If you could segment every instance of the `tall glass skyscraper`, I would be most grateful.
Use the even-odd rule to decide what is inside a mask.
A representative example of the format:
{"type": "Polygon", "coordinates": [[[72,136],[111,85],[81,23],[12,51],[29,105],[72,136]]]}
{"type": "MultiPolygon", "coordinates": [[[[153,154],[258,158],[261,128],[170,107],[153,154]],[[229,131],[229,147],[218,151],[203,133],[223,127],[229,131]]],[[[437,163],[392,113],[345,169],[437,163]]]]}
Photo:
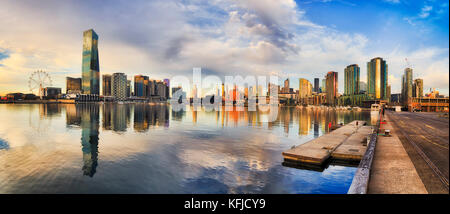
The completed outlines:
{"type": "Polygon", "coordinates": [[[83,54],[82,63],[82,94],[93,94],[100,95],[100,82],[98,50],[98,36],[93,29],[89,29],[83,33],[83,51],[82,56],[83,54]]]}
{"type": "Polygon", "coordinates": [[[380,57],[376,57],[378,58],[374,58],[369,62],[367,64],[367,94],[373,98],[378,99],[387,99],[386,89],[388,82],[388,66],[385,60],[384,60],[380,57]]]}
{"type": "Polygon", "coordinates": [[[402,75],[402,97],[403,101],[406,105],[407,102],[408,104],[409,98],[413,97],[413,72],[412,68],[405,68],[404,75],[402,75]]]}
{"type": "Polygon", "coordinates": [[[354,95],[359,94],[360,90],[359,86],[360,78],[360,69],[358,65],[357,64],[353,64],[348,66],[347,66],[344,71],[344,94],[347,95],[354,95]]]}

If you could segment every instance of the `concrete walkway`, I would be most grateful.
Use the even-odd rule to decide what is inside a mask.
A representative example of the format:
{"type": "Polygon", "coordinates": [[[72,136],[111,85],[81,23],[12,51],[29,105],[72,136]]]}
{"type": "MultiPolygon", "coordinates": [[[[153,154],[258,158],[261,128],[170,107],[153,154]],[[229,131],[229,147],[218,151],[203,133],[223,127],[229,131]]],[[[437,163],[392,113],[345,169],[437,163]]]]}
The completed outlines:
{"type": "Polygon", "coordinates": [[[386,124],[381,124],[379,129],[387,129],[391,130],[391,137],[378,136],[368,187],[368,194],[426,194],[428,193],[414,166],[397,135],[390,122],[389,117],[385,115],[386,124]]]}

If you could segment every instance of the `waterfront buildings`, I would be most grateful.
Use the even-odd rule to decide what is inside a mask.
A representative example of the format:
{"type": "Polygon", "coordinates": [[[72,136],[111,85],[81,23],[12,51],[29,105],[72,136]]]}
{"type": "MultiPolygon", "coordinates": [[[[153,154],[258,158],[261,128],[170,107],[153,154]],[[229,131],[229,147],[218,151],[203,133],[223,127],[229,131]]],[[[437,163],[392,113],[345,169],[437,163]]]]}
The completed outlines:
{"type": "Polygon", "coordinates": [[[326,90],[327,104],[330,105],[335,105],[335,101],[338,95],[338,73],[333,71],[331,71],[327,73],[326,78],[326,90]]]}
{"type": "Polygon", "coordinates": [[[115,73],[112,75],[111,82],[111,94],[115,99],[116,100],[126,100],[127,96],[127,76],[123,73],[115,73]]]}
{"type": "Polygon", "coordinates": [[[386,62],[383,58],[379,57],[378,57],[371,59],[371,61],[367,63],[367,94],[368,94],[370,98],[377,100],[383,100],[387,99],[386,92],[387,92],[386,88],[388,83],[388,66],[386,62]]]}
{"type": "Polygon", "coordinates": [[[413,83],[412,92],[412,97],[423,97],[423,79],[415,79],[413,83]]]}
{"type": "Polygon", "coordinates": [[[99,75],[100,71],[99,67],[98,44],[98,36],[93,29],[91,29],[84,32],[83,35],[82,70],[82,93],[85,94],[99,95],[100,89],[100,77],[99,75]]]}
{"type": "Polygon", "coordinates": [[[66,77],[66,94],[80,94],[81,92],[81,78],[78,78],[66,77]]]}
{"type": "Polygon", "coordinates": [[[104,74],[106,75],[102,75],[102,92],[103,96],[111,96],[111,92],[112,88],[111,89],[112,80],[112,76],[108,74],[104,74]]]}
{"type": "Polygon", "coordinates": [[[353,64],[348,66],[344,69],[344,95],[356,95],[360,93],[360,89],[359,85],[360,79],[360,69],[358,65],[357,64],[353,64]]]}

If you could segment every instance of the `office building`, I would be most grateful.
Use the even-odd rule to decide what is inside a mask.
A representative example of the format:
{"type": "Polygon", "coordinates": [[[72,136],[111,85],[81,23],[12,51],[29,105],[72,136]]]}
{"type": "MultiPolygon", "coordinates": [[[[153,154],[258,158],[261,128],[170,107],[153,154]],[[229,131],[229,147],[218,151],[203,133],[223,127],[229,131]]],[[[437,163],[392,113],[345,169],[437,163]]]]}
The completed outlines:
{"type": "Polygon", "coordinates": [[[82,64],[82,93],[85,94],[100,95],[100,71],[99,67],[98,44],[98,36],[93,29],[89,29],[83,33],[83,41],[82,64]]]}
{"type": "Polygon", "coordinates": [[[320,93],[319,89],[320,87],[320,82],[319,78],[314,78],[314,90],[313,91],[317,93],[320,93]]]}
{"type": "Polygon", "coordinates": [[[127,97],[131,97],[131,80],[127,80],[127,90],[126,95],[127,97]]]}
{"type": "Polygon", "coordinates": [[[134,78],[134,96],[139,97],[147,97],[148,86],[149,80],[148,76],[138,75],[137,74],[134,78]]]}
{"type": "Polygon", "coordinates": [[[327,104],[330,105],[335,105],[335,101],[337,97],[338,93],[338,73],[333,71],[331,71],[327,73],[326,78],[326,90],[327,104]]]}
{"type": "Polygon", "coordinates": [[[388,82],[388,66],[385,60],[384,60],[380,57],[375,58],[371,59],[371,61],[367,63],[367,94],[373,99],[378,99],[385,100],[386,98],[386,94],[387,90],[386,89],[388,82]]]}
{"type": "Polygon", "coordinates": [[[66,77],[66,94],[80,94],[81,92],[81,78],[78,78],[66,77]]]}
{"type": "Polygon", "coordinates": [[[312,96],[312,84],[307,80],[303,78],[300,78],[299,81],[299,97],[300,99],[307,98],[311,96],[312,96]]]}
{"type": "Polygon", "coordinates": [[[402,76],[402,96],[403,104],[405,104],[406,105],[409,101],[413,94],[412,94],[413,76],[413,72],[412,68],[407,68],[404,70],[404,74],[402,76]]]}
{"type": "Polygon", "coordinates": [[[111,96],[111,77],[113,76],[106,74],[104,75],[102,75],[102,92],[103,96],[111,96]]]}

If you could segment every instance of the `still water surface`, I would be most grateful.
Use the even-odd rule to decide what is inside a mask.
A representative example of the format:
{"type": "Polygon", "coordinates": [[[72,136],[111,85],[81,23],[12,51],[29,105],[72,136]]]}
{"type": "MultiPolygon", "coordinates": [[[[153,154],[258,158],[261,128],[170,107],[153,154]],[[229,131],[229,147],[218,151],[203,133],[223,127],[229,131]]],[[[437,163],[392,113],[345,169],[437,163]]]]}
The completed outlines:
{"type": "Polygon", "coordinates": [[[129,104],[1,104],[0,112],[0,193],[346,193],[351,183],[356,167],[330,165],[322,171],[291,168],[282,165],[283,160],[281,152],[295,145],[299,145],[324,134],[328,123],[347,123],[356,119],[370,121],[370,112],[297,109],[293,107],[280,107],[277,121],[271,122],[262,122],[263,113],[253,112],[212,112],[187,110],[182,112],[172,111],[169,105],[129,104]]]}

